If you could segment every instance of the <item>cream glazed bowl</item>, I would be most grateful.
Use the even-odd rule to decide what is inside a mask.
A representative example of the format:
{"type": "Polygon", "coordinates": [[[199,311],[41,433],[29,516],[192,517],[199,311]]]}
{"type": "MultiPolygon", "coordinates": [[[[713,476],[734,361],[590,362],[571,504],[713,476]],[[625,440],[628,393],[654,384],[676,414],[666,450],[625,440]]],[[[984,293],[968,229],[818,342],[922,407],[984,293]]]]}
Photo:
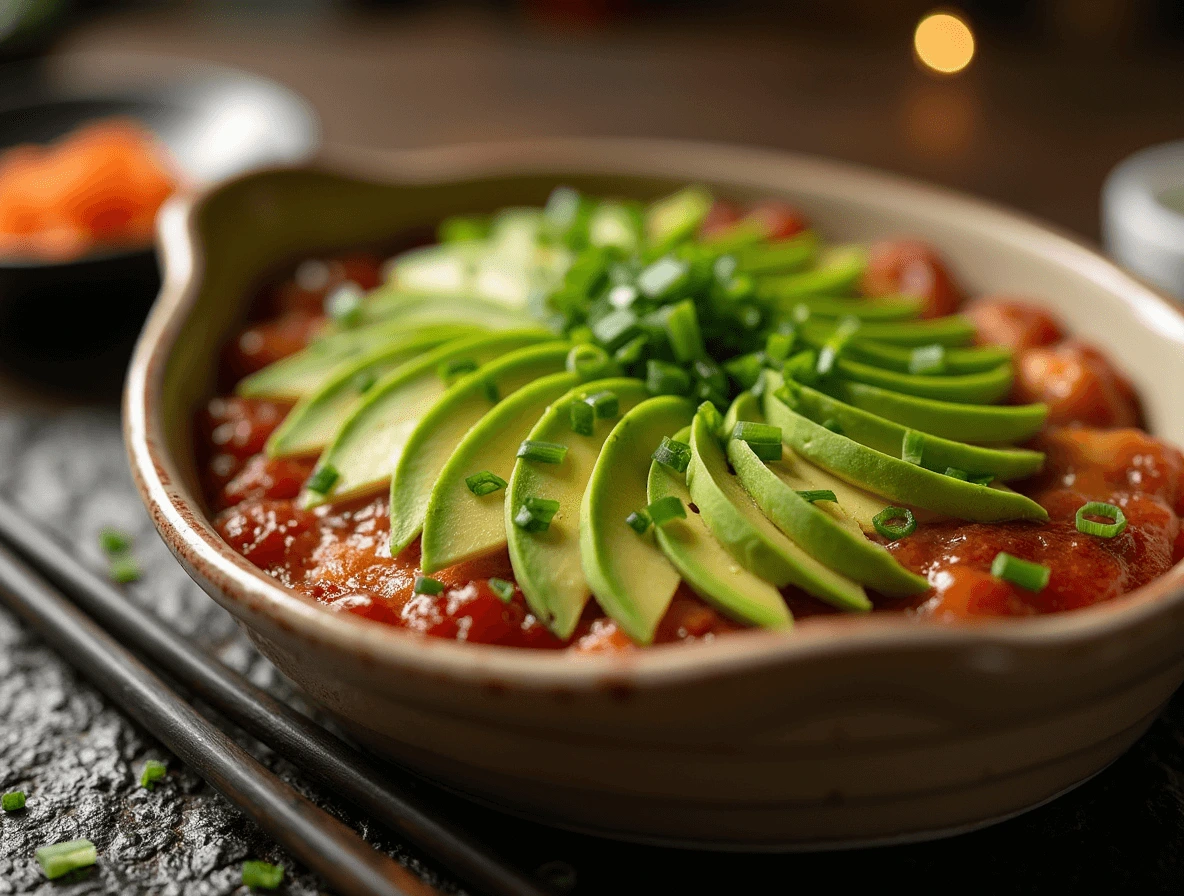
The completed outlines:
{"type": "Polygon", "coordinates": [[[134,354],[125,395],[126,437],[134,476],[161,535],[193,578],[240,622],[265,656],[371,748],[485,802],[548,823],[616,837],[734,849],[784,849],[925,837],[979,826],[1044,802],[1101,770],[1140,737],[1184,677],[1184,565],[1124,599],[1062,615],[950,625],[892,614],[804,619],[789,633],[749,631],[706,643],[662,646],[621,655],[575,655],[436,640],[323,609],[260,572],[220,540],[202,508],[191,442],[193,411],[212,393],[219,345],[243,322],[249,290],[269,268],[315,252],[382,241],[454,213],[541,202],[558,182],[596,193],[648,198],[697,181],[735,198],[784,197],[801,206],[826,234],[847,241],[909,233],[936,243],[973,292],[1004,291],[1037,297],[1066,320],[1073,332],[1102,345],[1121,361],[1143,395],[1152,432],[1184,445],[1184,319],[1171,304],[1085,246],[1017,214],[948,191],[828,161],[719,145],[580,139],[349,156],[319,166],[275,169],[240,177],[199,196],[174,200],[160,220],[166,282],[134,354]]]}

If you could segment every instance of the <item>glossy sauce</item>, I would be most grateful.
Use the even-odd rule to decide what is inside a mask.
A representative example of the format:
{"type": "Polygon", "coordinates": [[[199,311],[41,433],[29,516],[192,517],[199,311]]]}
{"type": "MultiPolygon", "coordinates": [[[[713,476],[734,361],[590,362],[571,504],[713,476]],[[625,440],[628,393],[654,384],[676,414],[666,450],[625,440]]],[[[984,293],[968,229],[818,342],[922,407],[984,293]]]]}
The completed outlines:
{"type": "MultiPolygon", "coordinates": [[[[903,565],[927,577],[933,589],[909,602],[876,598],[876,608],[949,621],[978,617],[1031,615],[1075,609],[1117,597],[1165,573],[1184,552],[1179,516],[1184,509],[1184,460],[1179,451],[1138,430],[1079,426],[1078,415],[1125,423],[1140,417],[1135,394],[1100,353],[1063,340],[1061,326],[1044,312],[1011,298],[980,300],[970,309],[983,341],[1015,348],[1017,368],[1023,371],[1033,352],[1057,352],[1064,362],[1059,367],[1044,364],[1037,384],[1054,423],[1032,445],[1048,454],[1043,474],[1017,486],[1049,510],[1050,523],[979,524],[955,521],[932,523],[887,547],[903,565]],[[999,550],[1052,567],[1048,588],[1034,594],[989,575],[990,564],[999,550]],[[1091,500],[1116,503],[1128,517],[1127,530],[1111,540],[1082,534],[1074,526],[1076,509],[1091,500]]],[[[591,600],[571,642],[560,642],[530,612],[520,591],[505,603],[488,587],[490,577],[514,581],[506,552],[434,574],[446,587],[440,595],[417,595],[411,590],[418,571],[418,542],[396,557],[390,557],[387,495],[306,511],[294,502],[316,459],[268,459],[261,451],[290,407],[278,402],[214,397],[198,416],[197,443],[206,494],[218,532],[236,551],[283,584],[330,609],[442,638],[540,649],[619,650],[635,646],[591,600]]],[[[227,350],[223,369],[237,378],[303,346],[321,323],[319,305],[329,291],[350,279],[368,287],[378,280],[378,260],[354,256],[322,263],[268,290],[260,301],[274,316],[248,328],[227,350]]],[[[925,268],[929,301],[943,310],[958,291],[936,252],[913,241],[877,245],[869,291],[895,291],[925,268]]],[[[658,630],[656,643],[713,638],[740,628],[681,585],[658,630]]],[[[755,206],[746,211],[731,206],[713,209],[714,225],[722,228],[746,216],[762,218],[782,237],[801,231],[805,220],[787,206],[755,206]]],[[[835,611],[789,588],[785,596],[797,618],[835,611]]]]}

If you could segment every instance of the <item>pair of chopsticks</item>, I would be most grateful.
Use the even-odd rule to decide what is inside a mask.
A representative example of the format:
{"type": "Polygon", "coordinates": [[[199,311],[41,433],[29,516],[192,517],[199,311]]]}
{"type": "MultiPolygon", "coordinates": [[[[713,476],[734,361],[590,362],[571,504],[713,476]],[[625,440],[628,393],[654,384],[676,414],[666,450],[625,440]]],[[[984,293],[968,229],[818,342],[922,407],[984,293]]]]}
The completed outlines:
{"type": "Polygon", "coordinates": [[[271,773],[222,730],[202,716],[123,643],[237,725],[400,836],[419,847],[468,884],[492,896],[547,896],[538,884],[505,865],[465,833],[429,809],[405,786],[399,785],[353,747],[197,649],[151,615],[136,609],[118,590],[79,563],[10,504],[0,500],[0,596],[87,678],[299,860],[322,876],[338,892],[352,896],[438,896],[438,892],[394,860],[370,847],[361,837],[271,773]]]}

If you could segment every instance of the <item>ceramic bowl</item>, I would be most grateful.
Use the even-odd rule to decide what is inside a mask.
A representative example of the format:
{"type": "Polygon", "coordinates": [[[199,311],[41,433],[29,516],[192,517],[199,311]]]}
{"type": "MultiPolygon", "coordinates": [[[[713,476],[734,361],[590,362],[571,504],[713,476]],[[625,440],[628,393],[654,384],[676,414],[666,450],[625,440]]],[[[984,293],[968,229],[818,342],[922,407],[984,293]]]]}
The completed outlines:
{"type": "Polygon", "coordinates": [[[252,174],[168,207],[160,223],[166,283],[137,348],[126,389],[126,437],[137,484],[161,534],[193,578],[238,620],[265,655],[371,748],[478,799],[545,822],[616,837],[736,849],[784,849],[925,837],[986,824],[1047,800],[1102,769],[1140,736],[1184,677],[1184,567],[1121,600],[1062,615],[949,626],[891,615],[807,618],[791,634],[750,631],[709,643],[666,646],[614,656],[535,652],[434,640],[331,612],[281,587],[227,547],[208,523],[199,497],[191,446],[192,413],[211,392],[218,347],[244,318],[246,294],[269,267],[311,253],[378,241],[452,213],[543,201],[557,182],[594,192],[650,198],[696,181],[734,198],[783,197],[801,206],[828,236],[858,241],[907,232],[935,242],[974,292],[1004,291],[1036,297],[1121,361],[1142,392],[1153,432],[1184,444],[1184,321],[1174,306],[1088,248],[1024,217],[951,192],[844,165],[758,150],[671,142],[569,140],[354,156],[343,162],[252,174]]]}

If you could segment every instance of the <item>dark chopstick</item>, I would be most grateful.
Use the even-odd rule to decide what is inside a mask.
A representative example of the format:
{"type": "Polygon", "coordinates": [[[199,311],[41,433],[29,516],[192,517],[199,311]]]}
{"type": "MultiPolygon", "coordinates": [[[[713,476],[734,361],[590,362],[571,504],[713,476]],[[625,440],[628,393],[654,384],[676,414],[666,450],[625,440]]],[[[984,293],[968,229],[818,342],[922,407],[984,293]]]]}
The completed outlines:
{"type": "Polygon", "coordinates": [[[134,607],[120,591],[79,563],[54,540],[8,503],[0,499],[0,539],[18,551],[118,639],[146,657],[239,726],[340,795],[441,862],[451,872],[481,890],[495,896],[547,896],[547,891],[501,861],[406,791],[415,784],[399,785],[356,749],[199,650],[153,616],[134,607]]]}
{"type": "Polygon", "coordinates": [[[342,893],[370,896],[439,896],[400,864],[373,849],[352,830],[315,805],[265,768],[233,740],[188,705],[157,676],[76,607],[72,605],[6,547],[0,545],[0,591],[11,606],[84,675],[284,847],[342,893]]]}

